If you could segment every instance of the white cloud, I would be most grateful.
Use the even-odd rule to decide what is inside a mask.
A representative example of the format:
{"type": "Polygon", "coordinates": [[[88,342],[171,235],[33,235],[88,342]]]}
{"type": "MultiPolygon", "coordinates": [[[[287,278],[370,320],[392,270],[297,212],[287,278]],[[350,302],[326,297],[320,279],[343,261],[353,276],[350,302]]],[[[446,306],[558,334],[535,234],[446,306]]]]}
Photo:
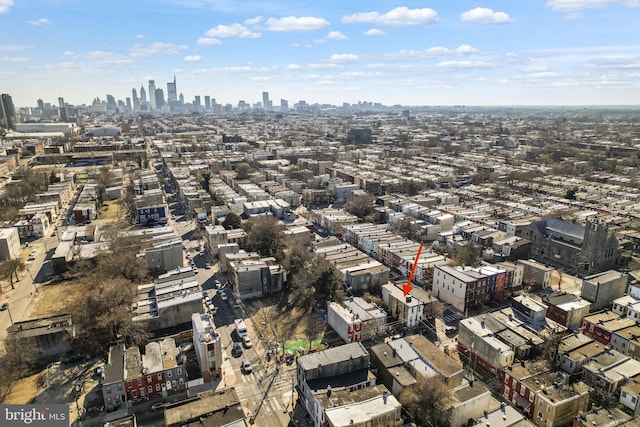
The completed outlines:
{"type": "Polygon", "coordinates": [[[467,22],[485,24],[504,24],[512,22],[512,20],[507,13],[503,12],[496,12],[491,9],[487,8],[478,7],[464,12],[460,15],[460,20],[463,22],[467,22]]]}
{"type": "Polygon", "coordinates": [[[137,34],[135,37],[138,39],[143,39],[145,37],[144,34],[137,34]]]}
{"type": "Polygon", "coordinates": [[[10,8],[14,5],[14,1],[12,0],[0,0],[0,13],[8,13],[10,12],[10,8]]]}
{"type": "Polygon", "coordinates": [[[327,43],[325,39],[315,39],[314,41],[313,39],[313,44],[319,45],[327,43]]]}
{"type": "Polygon", "coordinates": [[[479,68],[486,68],[493,67],[495,65],[487,62],[477,61],[443,61],[437,64],[436,63],[436,68],[458,69],[479,68]]]}
{"type": "Polygon", "coordinates": [[[373,28],[364,32],[363,35],[368,36],[385,36],[386,34],[385,32],[379,29],[373,28]]]}
{"type": "Polygon", "coordinates": [[[455,49],[456,53],[466,54],[469,53],[473,53],[478,52],[478,49],[468,45],[460,45],[455,49]]]}
{"type": "Polygon", "coordinates": [[[409,9],[406,7],[398,7],[384,14],[377,12],[365,12],[342,17],[342,23],[370,23],[389,26],[401,26],[430,25],[438,21],[438,15],[436,11],[430,8],[414,9],[409,9]]]}
{"type": "Polygon", "coordinates": [[[223,42],[218,39],[209,37],[199,37],[196,43],[199,45],[205,46],[214,45],[221,45],[222,43],[223,42]]]}
{"type": "Polygon", "coordinates": [[[50,23],[50,21],[46,18],[39,18],[41,19],[27,21],[28,24],[35,26],[41,26],[50,23]]]}
{"type": "Polygon", "coordinates": [[[28,62],[32,59],[31,58],[27,57],[0,57],[0,62],[28,62]]]}
{"type": "Polygon", "coordinates": [[[568,12],[578,12],[587,9],[603,8],[612,5],[620,5],[632,8],[640,7],[640,0],[549,0],[546,4],[547,7],[557,11],[568,12]]]}
{"type": "Polygon", "coordinates": [[[351,62],[359,60],[359,56],[354,54],[334,54],[329,58],[333,61],[347,62],[351,62]]]}
{"type": "Polygon", "coordinates": [[[301,66],[297,64],[288,64],[286,67],[287,69],[292,70],[296,70],[301,69],[301,66]]]}
{"type": "Polygon", "coordinates": [[[327,39],[334,40],[347,40],[347,37],[339,31],[332,31],[327,35],[327,39]]]}
{"type": "Polygon", "coordinates": [[[34,48],[36,46],[30,45],[22,45],[10,44],[4,45],[0,44],[0,51],[9,52],[16,52],[34,48]]]}
{"type": "Polygon", "coordinates": [[[140,44],[134,44],[130,50],[130,57],[147,57],[151,56],[174,55],[179,53],[188,47],[185,45],[179,45],[167,43],[157,42],[147,46],[140,44]]]}
{"type": "Polygon", "coordinates": [[[216,27],[212,28],[205,33],[205,36],[209,38],[229,38],[233,37],[242,38],[253,39],[262,37],[260,33],[254,32],[249,29],[245,26],[239,23],[235,23],[230,25],[219,25],[216,27]]]}
{"type": "Polygon", "coordinates": [[[189,55],[182,58],[187,62],[199,62],[203,59],[198,55],[189,55]]]}
{"type": "Polygon", "coordinates": [[[252,26],[264,21],[264,17],[260,16],[256,16],[258,17],[251,18],[244,21],[243,24],[248,26],[252,26]]]}
{"type": "Polygon", "coordinates": [[[267,29],[270,31],[279,32],[305,32],[321,30],[329,26],[329,22],[323,18],[309,17],[301,17],[287,16],[289,17],[277,18],[270,18],[266,20],[267,29]]]}

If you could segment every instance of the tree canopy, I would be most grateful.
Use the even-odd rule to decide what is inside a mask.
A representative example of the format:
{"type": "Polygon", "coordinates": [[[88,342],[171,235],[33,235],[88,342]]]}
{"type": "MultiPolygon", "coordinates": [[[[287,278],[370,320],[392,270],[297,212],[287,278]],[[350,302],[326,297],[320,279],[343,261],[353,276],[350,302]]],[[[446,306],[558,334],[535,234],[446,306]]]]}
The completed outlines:
{"type": "Polygon", "coordinates": [[[247,232],[246,243],[247,249],[256,252],[262,256],[269,257],[274,257],[280,262],[283,258],[283,253],[284,231],[285,227],[274,218],[253,218],[245,223],[245,231],[247,232]]]}
{"type": "Polygon", "coordinates": [[[368,195],[362,195],[356,197],[351,201],[344,205],[344,210],[362,219],[374,213],[375,207],[373,203],[374,201],[373,197],[368,195]]]}
{"type": "Polygon", "coordinates": [[[241,218],[235,213],[230,211],[226,216],[223,222],[222,221],[222,226],[227,230],[236,229],[241,227],[241,218]]]}

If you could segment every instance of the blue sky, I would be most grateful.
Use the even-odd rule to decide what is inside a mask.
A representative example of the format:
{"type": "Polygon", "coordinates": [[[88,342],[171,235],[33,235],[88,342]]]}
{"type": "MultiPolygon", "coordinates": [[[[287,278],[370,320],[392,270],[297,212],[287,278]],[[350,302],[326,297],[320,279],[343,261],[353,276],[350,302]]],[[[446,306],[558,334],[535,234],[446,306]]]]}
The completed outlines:
{"type": "Polygon", "coordinates": [[[367,101],[408,105],[567,105],[640,104],[640,0],[442,0],[438,1],[286,0],[265,1],[203,0],[0,0],[0,92],[12,94],[16,106],[34,106],[38,98],[54,103],[59,95],[72,104],[90,103],[95,96],[104,99],[107,92],[122,100],[151,78],[166,92],[166,83],[176,75],[178,91],[190,102],[195,95],[209,95],[219,103],[258,102],[266,90],[276,106],[283,97],[291,104],[303,99],[310,103],[333,103],[367,101]]]}

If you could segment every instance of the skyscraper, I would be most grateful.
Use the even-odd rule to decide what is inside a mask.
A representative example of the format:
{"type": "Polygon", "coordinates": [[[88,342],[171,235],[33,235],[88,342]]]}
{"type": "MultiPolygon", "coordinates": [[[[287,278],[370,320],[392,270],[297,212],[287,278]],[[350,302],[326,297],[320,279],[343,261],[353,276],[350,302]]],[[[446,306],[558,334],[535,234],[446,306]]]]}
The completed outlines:
{"type": "Polygon", "coordinates": [[[210,96],[206,95],[204,98],[204,106],[207,111],[211,109],[211,103],[210,96]]]}
{"type": "Polygon", "coordinates": [[[37,101],[38,109],[40,109],[41,112],[44,111],[44,103],[42,99],[38,99],[37,101]]]}
{"type": "Polygon", "coordinates": [[[263,103],[263,109],[266,110],[271,110],[271,102],[269,99],[269,94],[268,92],[264,92],[262,93],[263,103]]]}
{"type": "Polygon", "coordinates": [[[14,105],[11,96],[8,94],[2,94],[0,97],[0,126],[8,129],[15,130],[16,117],[14,105]]]}
{"type": "Polygon", "coordinates": [[[289,109],[288,101],[284,99],[281,99],[280,102],[280,110],[283,111],[288,111],[289,109]]]}
{"type": "Polygon", "coordinates": [[[128,111],[131,112],[132,110],[132,106],[131,99],[130,97],[126,97],[126,106],[128,111]]]}
{"type": "Polygon", "coordinates": [[[147,103],[146,91],[145,90],[143,86],[141,86],[140,93],[140,102],[143,104],[147,103]]]}
{"type": "Polygon", "coordinates": [[[59,121],[62,122],[67,122],[68,118],[67,117],[67,113],[63,97],[59,97],[58,99],[59,113],[59,121]]]}
{"type": "Polygon", "coordinates": [[[194,105],[194,109],[198,111],[201,109],[201,98],[198,94],[197,96],[195,96],[193,104],[194,105]]]}
{"type": "Polygon", "coordinates": [[[155,108],[160,108],[165,104],[164,93],[162,89],[158,88],[159,89],[155,89],[155,95],[154,100],[155,108]]]}
{"type": "Polygon", "coordinates": [[[134,88],[132,89],[132,93],[133,107],[132,105],[133,110],[131,111],[135,112],[138,112],[140,109],[140,102],[138,98],[136,89],[134,88]]]}
{"type": "Polygon", "coordinates": [[[111,111],[117,110],[117,104],[114,97],[112,95],[108,94],[106,95],[107,109],[108,110],[113,110],[111,111]]]}
{"type": "Polygon", "coordinates": [[[149,80],[148,85],[149,91],[150,103],[152,108],[156,108],[157,107],[156,98],[157,97],[156,92],[155,84],[154,80],[149,80]]]}
{"type": "Polygon", "coordinates": [[[168,82],[167,85],[167,101],[169,102],[178,100],[177,95],[176,78],[174,74],[174,77],[173,82],[168,82]]]}

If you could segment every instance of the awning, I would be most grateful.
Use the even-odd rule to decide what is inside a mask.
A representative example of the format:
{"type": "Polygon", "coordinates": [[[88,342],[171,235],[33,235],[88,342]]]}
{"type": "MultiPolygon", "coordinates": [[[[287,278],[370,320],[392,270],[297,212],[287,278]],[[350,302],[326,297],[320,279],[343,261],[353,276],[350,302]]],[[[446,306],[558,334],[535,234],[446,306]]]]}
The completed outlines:
{"type": "Polygon", "coordinates": [[[518,393],[515,397],[516,404],[521,407],[528,411],[533,403],[529,401],[529,400],[519,394],[518,393]]]}

